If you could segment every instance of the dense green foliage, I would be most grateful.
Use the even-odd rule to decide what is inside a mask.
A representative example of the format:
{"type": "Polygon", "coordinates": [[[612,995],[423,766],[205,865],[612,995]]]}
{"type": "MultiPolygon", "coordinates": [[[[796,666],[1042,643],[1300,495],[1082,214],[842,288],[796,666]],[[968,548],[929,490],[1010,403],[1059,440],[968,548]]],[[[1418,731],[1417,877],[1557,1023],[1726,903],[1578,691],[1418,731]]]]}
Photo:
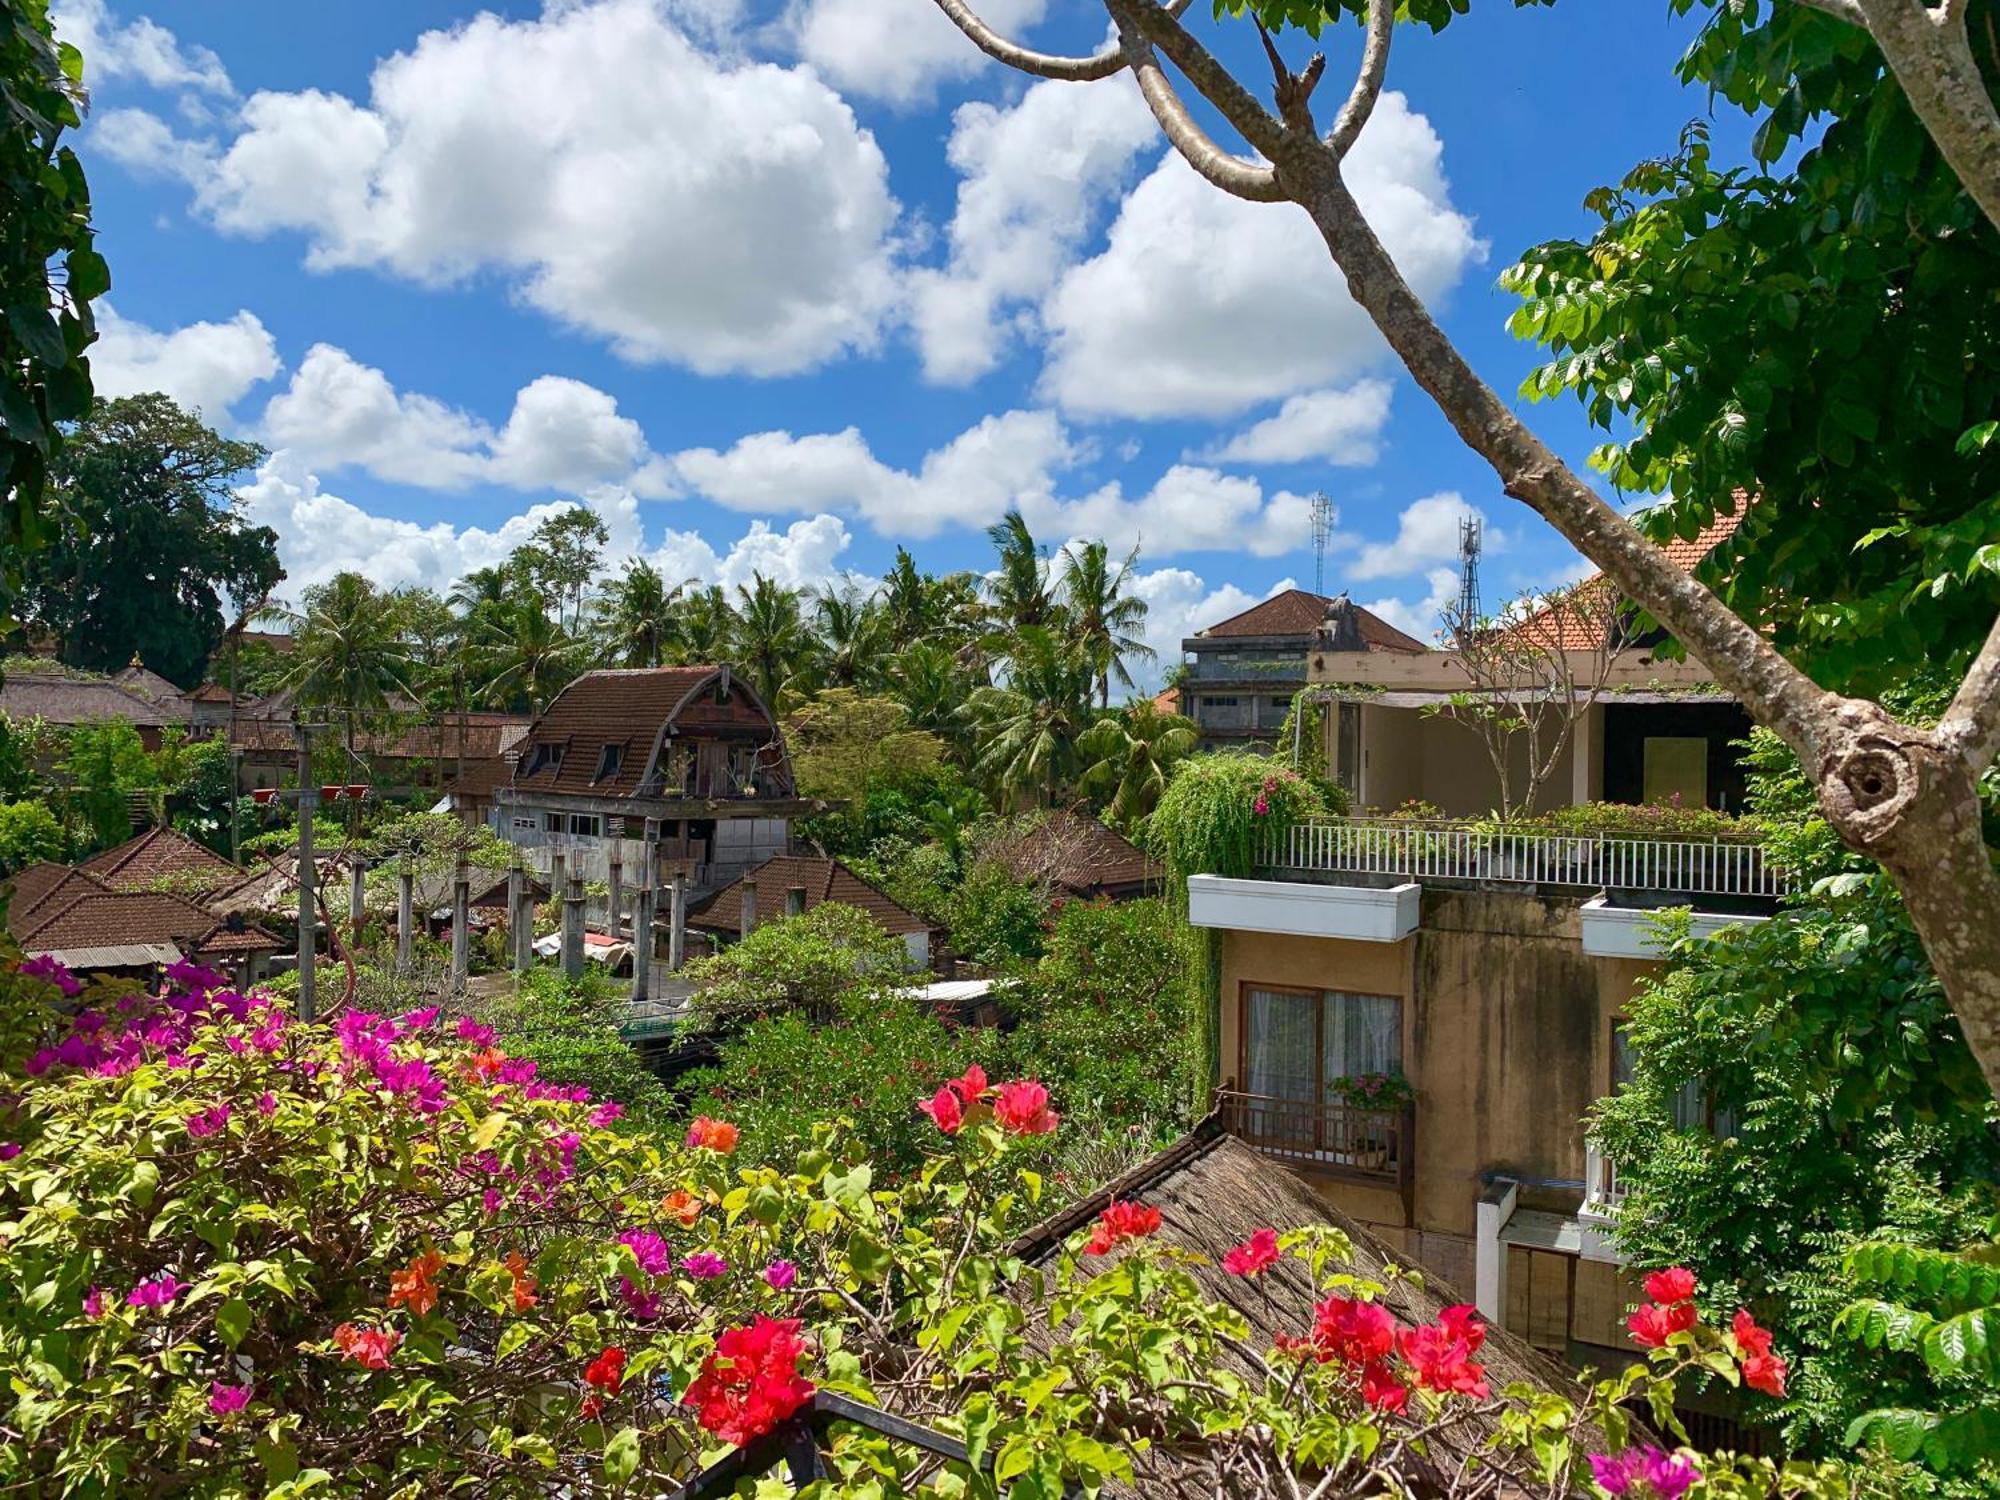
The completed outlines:
{"type": "Polygon", "coordinates": [[[35,801],[0,803],[0,877],[39,861],[59,861],[67,851],[67,840],[62,826],[45,804],[35,801]]]}
{"type": "Polygon", "coordinates": [[[1168,887],[1184,907],[1188,875],[1211,874],[1238,878],[1250,875],[1278,838],[1298,820],[1331,810],[1321,789],[1280,762],[1237,752],[1196,756],[1181,765],[1146,828],[1146,846],[1167,868],[1168,887]]]}
{"type": "MultiPolygon", "coordinates": [[[[1704,127],[1692,125],[1671,155],[1641,165],[1588,200],[1602,221],[1592,239],[1536,246],[1502,279],[1523,299],[1512,326],[1555,356],[1525,386],[1533,397],[1572,391],[1606,432],[1632,433],[1601,448],[1596,461],[1620,487],[1674,495],[1650,520],[1659,535],[1691,537],[1741,489],[1759,497],[1736,534],[1709,556],[1702,574],[1740,614],[1771,629],[1776,644],[1830,685],[1875,693],[1921,665],[1960,671],[2000,607],[2000,451],[1991,417],[2000,398],[2000,339],[1991,310],[2000,279],[2000,240],[1934,147],[1863,29],[1793,0],[1673,0],[1676,11],[1713,11],[1680,67],[1682,78],[1758,118],[1758,168],[1727,168],[1713,160],[1704,127]]],[[[2000,79],[2000,35],[1987,5],[1975,8],[1969,38],[1990,83],[2000,79]]]]}
{"type": "Polygon", "coordinates": [[[637,1127],[667,1131],[680,1116],[666,1087],[617,1032],[629,1003],[626,984],[588,968],[580,980],[570,981],[557,968],[537,966],[522,973],[513,987],[479,1003],[473,1008],[480,1019],[508,1037],[511,1051],[538,1064],[538,1076],[552,1084],[585,1086],[594,1098],[618,1102],[637,1127]]]}
{"type": "Polygon", "coordinates": [[[809,1020],[842,1015],[846,998],[858,986],[871,992],[895,987],[909,971],[909,952],[901,940],[886,934],[868,913],[840,903],[825,902],[794,918],[766,922],[715,956],[688,964],[685,976],[698,987],[695,1012],[709,1022],[720,1024],[762,1015],[796,1011],[809,1020]]]}
{"type": "Polygon", "coordinates": [[[68,524],[61,491],[49,496],[49,470],[61,457],[63,425],[88,413],[93,395],[86,351],[97,335],[91,304],[110,289],[109,267],[94,248],[89,189],[80,162],[62,137],[81,125],[83,62],[75,47],[54,40],[46,0],[5,0],[0,6],[0,215],[8,229],[0,244],[0,633],[5,633],[25,562],[68,524]]]}

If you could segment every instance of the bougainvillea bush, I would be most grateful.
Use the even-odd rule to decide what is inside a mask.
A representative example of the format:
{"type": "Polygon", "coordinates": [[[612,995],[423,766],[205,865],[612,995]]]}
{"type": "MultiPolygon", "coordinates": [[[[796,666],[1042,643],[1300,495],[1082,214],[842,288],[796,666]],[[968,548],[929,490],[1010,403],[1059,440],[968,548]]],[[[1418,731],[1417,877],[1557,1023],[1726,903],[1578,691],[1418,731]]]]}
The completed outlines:
{"type": "MultiPolygon", "coordinates": [[[[1493,1390],[1478,1357],[1485,1329],[1462,1307],[1425,1328],[1393,1328],[1374,1283],[1351,1276],[1337,1232],[1264,1230],[1230,1257],[1225,1273],[1255,1278],[1288,1255],[1307,1265],[1323,1298],[1274,1349],[1250,1350],[1241,1316],[1203,1295],[1192,1256],[1159,1243],[1157,1210],[1120,1202],[1075,1235],[1046,1286],[1005,1254],[1039,1190],[1015,1153],[1063,1128],[1045,1089],[1027,1078],[990,1084],[975,1068],[910,1107],[935,1148],[922,1169],[889,1191],[832,1125],[790,1173],[738,1165],[739,1127],[704,1116],[667,1147],[623,1133],[615,1108],[541,1079],[478,1021],[345,1012],[311,1026],[197,968],[174,968],[158,993],[105,1000],[46,963],[29,976],[0,961],[0,1000],[26,1032],[48,1016],[47,1037],[9,1066],[0,1158],[0,1487],[33,1495],[655,1495],[785,1422],[822,1389],[960,1434],[991,1476],[926,1466],[918,1453],[859,1426],[836,1427],[815,1497],[985,1493],[1038,1498],[1123,1477],[1161,1451],[1202,1453],[1228,1494],[1401,1492],[1410,1483],[1602,1491],[1623,1496],[1768,1495],[1780,1481],[1770,1466],[1670,1453],[1631,1441],[1624,1408],[1701,1366],[1724,1378],[1783,1379],[1763,1331],[1712,1332],[1678,1312],[1665,1319],[1653,1360],[1579,1397],[1493,1390]],[[1478,1453],[1440,1476],[1423,1436],[1479,1416],[1493,1433],[1478,1453]]],[[[1788,1492],[1849,1493],[1832,1470],[1792,1473],[1788,1492]]]]}

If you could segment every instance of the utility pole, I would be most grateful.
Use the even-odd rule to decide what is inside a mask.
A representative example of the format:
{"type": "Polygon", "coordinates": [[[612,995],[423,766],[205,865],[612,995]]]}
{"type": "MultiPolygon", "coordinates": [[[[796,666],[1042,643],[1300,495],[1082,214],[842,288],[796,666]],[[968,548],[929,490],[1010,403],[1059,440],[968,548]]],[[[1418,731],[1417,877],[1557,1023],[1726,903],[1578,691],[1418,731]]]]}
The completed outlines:
{"type": "Polygon", "coordinates": [[[299,895],[298,973],[299,977],[298,1016],[308,1023],[315,1019],[315,975],[316,919],[314,846],[314,821],[319,800],[311,752],[311,726],[301,719],[293,720],[298,749],[299,805],[299,830],[296,871],[299,895]]]}

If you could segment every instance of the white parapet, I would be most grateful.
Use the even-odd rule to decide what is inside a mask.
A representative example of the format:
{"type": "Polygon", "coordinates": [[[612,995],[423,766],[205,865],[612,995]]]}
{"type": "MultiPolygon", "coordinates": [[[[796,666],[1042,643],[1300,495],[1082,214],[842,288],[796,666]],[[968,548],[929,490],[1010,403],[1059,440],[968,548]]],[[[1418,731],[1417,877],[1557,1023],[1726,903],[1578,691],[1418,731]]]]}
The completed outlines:
{"type": "Polygon", "coordinates": [[[1395,943],[1409,936],[1419,926],[1421,886],[1411,881],[1385,889],[1340,885],[1227,878],[1210,875],[1189,876],[1189,912],[1192,925],[1210,928],[1395,943]]]}
{"type": "MultiPolygon", "coordinates": [[[[1601,895],[1584,903],[1580,911],[1583,951],[1592,956],[1634,959],[1658,959],[1665,956],[1665,946],[1653,921],[1660,913],[1653,909],[1611,906],[1601,895]]],[[[1733,925],[1767,922],[1766,916],[1696,911],[1691,912],[1691,933],[1698,938],[1710,937],[1733,925]]]]}

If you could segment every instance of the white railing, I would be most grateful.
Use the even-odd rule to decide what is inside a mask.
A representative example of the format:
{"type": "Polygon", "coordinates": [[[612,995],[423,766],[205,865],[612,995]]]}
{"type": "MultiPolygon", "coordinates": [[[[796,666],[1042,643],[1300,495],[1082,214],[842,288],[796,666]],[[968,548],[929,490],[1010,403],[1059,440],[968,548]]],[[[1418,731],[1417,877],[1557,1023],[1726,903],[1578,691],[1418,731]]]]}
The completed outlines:
{"type": "Polygon", "coordinates": [[[1629,1188],[1620,1178],[1616,1161],[1601,1151],[1594,1141],[1586,1140],[1585,1196],[1581,1211],[1583,1217],[1609,1222],[1615,1220],[1616,1214],[1628,1195],[1629,1188]]]}
{"type": "Polygon", "coordinates": [[[1769,898],[1789,891],[1791,877],[1768,858],[1761,840],[1742,835],[1666,838],[1610,833],[1581,835],[1456,822],[1363,818],[1317,818],[1294,825],[1274,840],[1267,862],[1280,870],[1395,876],[1416,879],[1547,884],[1609,890],[1769,898]]]}

